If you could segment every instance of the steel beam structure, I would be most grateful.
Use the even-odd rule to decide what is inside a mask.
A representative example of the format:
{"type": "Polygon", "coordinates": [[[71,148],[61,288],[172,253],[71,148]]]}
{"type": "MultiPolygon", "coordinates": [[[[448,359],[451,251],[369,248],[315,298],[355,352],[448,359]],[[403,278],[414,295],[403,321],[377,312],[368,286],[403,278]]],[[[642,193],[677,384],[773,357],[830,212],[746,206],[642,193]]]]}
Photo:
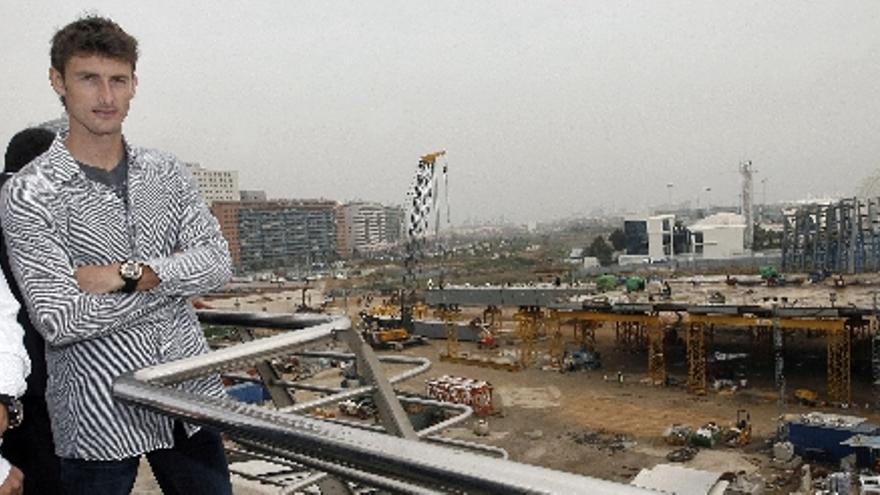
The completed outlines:
{"type": "Polygon", "coordinates": [[[782,258],[782,270],[823,273],[859,273],[877,271],[880,267],[880,219],[878,213],[880,198],[847,198],[827,205],[806,205],[786,214],[783,223],[782,258]]]}
{"type": "Polygon", "coordinates": [[[388,435],[302,416],[240,403],[232,400],[201,396],[176,389],[172,385],[194,377],[243,367],[252,362],[286,354],[303,345],[327,338],[335,331],[350,331],[350,321],[346,318],[322,324],[317,327],[258,340],[206,354],[129,373],[114,382],[114,395],[122,401],[223,431],[265,451],[348,480],[354,480],[395,493],[544,494],[643,494],[652,492],[631,486],[489,457],[409,439],[392,437],[388,435]]]}
{"type": "Polygon", "coordinates": [[[339,332],[357,358],[356,364],[358,373],[364,383],[374,388],[373,398],[378,410],[380,421],[389,433],[396,436],[409,439],[417,439],[416,433],[395,394],[390,382],[381,370],[381,366],[371,347],[364,341],[360,333],[353,330],[339,332]]]}
{"type": "Polygon", "coordinates": [[[443,304],[447,305],[452,304],[478,306],[494,306],[499,307],[508,306],[512,307],[535,306],[546,307],[552,304],[566,302],[573,296],[591,294],[590,288],[546,287],[507,287],[495,286],[477,288],[457,287],[428,290],[424,292],[426,304],[434,306],[443,304]]]}

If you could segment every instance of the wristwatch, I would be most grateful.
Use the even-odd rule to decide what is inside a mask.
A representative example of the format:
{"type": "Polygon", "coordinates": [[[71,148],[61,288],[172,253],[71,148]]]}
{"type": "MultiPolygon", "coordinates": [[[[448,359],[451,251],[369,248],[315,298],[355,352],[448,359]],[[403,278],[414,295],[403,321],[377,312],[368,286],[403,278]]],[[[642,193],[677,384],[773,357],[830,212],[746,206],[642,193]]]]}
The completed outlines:
{"type": "Polygon", "coordinates": [[[124,293],[133,293],[135,290],[137,285],[143,274],[143,264],[136,261],[129,260],[122,263],[119,269],[119,273],[124,282],[124,284],[121,290],[124,293]]]}
{"type": "Polygon", "coordinates": [[[0,394],[0,405],[4,405],[6,407],[8,414],[8,429],[12,429],[20,425],[23,420],[23,406],[20,400],[12,396],[0,394]]]}

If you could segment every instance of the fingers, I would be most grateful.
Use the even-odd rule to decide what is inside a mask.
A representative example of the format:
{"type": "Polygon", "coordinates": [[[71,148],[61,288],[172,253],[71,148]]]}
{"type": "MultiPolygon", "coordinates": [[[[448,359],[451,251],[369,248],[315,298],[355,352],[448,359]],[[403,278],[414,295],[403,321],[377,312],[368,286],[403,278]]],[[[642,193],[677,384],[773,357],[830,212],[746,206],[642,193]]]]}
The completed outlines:
{"type": "Polygon", "coordinates": [[[6,479],[0,486],[0,495],[22,495],[23,489],[24,475],[19,469],[14,466],[12,466],[6,479]]]}

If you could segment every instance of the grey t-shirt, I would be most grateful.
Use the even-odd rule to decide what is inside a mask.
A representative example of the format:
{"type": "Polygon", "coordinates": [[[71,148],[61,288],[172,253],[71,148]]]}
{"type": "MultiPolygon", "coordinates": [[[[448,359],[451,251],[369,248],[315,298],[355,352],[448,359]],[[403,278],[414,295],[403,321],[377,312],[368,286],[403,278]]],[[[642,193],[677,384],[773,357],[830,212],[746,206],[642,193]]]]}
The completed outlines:
{"type": "Polygon", "coordinates": [[[79,161],[76,161],[80,168],[89,179],[110,187],[118,197],[125,201],[127,200],[127,184],[128,160],[127,153],[124,153],[122,158],[115,168],[109,171],[89,165],[79,161]]]}

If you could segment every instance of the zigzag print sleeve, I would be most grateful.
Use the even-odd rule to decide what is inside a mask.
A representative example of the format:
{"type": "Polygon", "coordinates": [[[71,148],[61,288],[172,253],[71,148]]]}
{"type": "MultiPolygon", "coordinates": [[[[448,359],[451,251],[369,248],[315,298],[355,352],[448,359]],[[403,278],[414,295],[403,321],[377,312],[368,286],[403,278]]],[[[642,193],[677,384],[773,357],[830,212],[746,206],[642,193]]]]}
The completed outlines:
{"type": "Polygon", "coordinates": [[[164,298],[154,294],[146,293],[96,295],[81,291],[74,276],[75,270],[64,247],[59,244],[60,237],[48,206],[53,199],[46,184],[42,183],[39,176],[32,174],[13,177],[4,185],[0,202],[0,221],[4,230],[11,267],[21,289],[35,327],[51,345],[60,346],[116,332],[161,306],[164,298]]]}
{"type": "Polygon", "coordinates": [[[202,294],[221,287],[228,282],[232,274],[231,261],[226,240],[223,236],[216,218],[211,214],[199,191],[194,178],[176,159],[173,169],[176,173],[177,185],[182,213],[178,240],[174,256],[149,260],[146,262],[157,274],[162,282],[152,292],[169,296],[189,297],[202,294]]]}

